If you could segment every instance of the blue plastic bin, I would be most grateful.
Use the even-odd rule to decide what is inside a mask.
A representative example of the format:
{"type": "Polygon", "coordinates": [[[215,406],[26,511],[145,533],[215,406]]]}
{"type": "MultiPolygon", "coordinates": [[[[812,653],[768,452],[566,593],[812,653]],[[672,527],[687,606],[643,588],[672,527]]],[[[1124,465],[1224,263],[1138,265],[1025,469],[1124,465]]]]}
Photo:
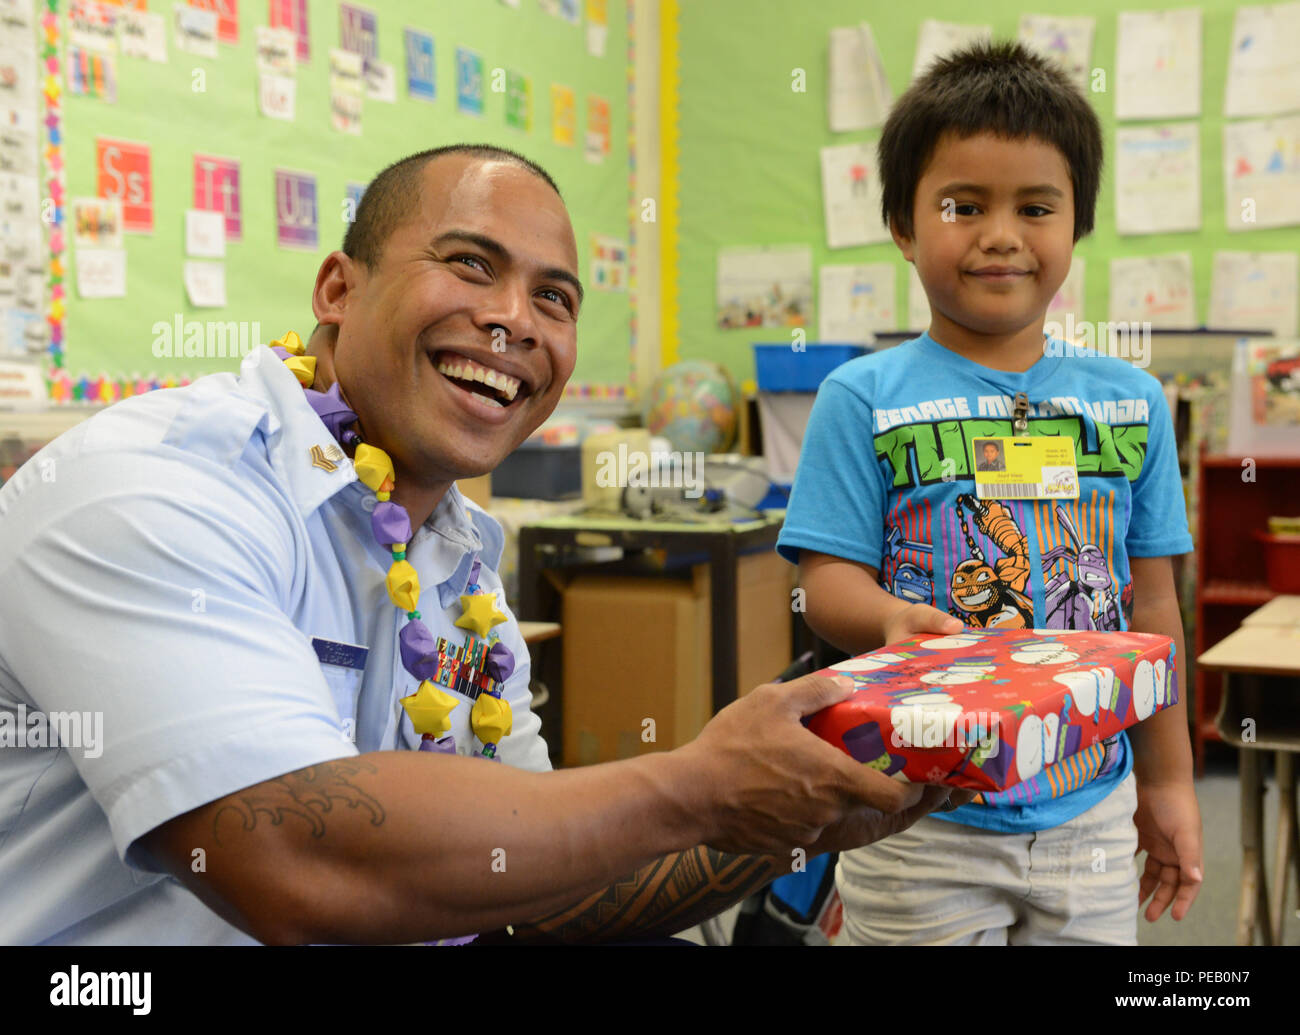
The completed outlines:
{"type": "Polygon", "coordinates": [[[790,342],[772,344],[754,344],[757,387],[762,392],[815,392],[828,374],[841,364],[870,352],[867,346],[851,344],[805,344],[799,352],[790,342]]]}

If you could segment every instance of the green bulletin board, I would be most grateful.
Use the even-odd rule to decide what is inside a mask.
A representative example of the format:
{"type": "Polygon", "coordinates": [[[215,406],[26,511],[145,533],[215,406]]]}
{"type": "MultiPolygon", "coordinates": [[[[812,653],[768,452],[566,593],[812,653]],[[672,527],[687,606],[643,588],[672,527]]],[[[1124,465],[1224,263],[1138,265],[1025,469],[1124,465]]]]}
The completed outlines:
{"type": "MultiPolygon", "coordinates": [[[[1094,322],[1108,319],[1109,260],[1183,251],[1192,253],[1197,322],[1207,319],[1214,251],[1300,251],[1300,226],[1229,233],[1226,227],[1222,157],[1224,93],[1235,11],[1239,5],[1231,0],[1204,0],[1196,5],[1105,0],[970,4],[967,0],[931,0],[909,14],[879,0],[820,0],[815,4],[775,0],[681,0],[678,38],[681,72],[677,111],[680,150],[678,287],[681,359],[702,358],[719,361],[741,380],[754,377],[752,343],[788,339],[789,332],[780,328],[719,330],[714,316],[717,250],[728,245],[806,244],[813,248],[815,296],[820,265],[891,261],[896,264],[896,311],[906,320],[908,267],[893,243],[830,250],[825,244],[819,149],[831,145],[879,140],[880,129],[833,134],[827,116],[828,36],[832,28],[870,22],[895,99],[909,85],[920,25],[924,19],[991,25],[995,39],[1015,38],[1021,14],[1092,15],[1096,21],[1091,67],[1106,69],[1109,90],[1089,94],[1103,125],[1106,159],[1094,233],[1077,243],[1075,254],[1086,260],[1084,318],[1094,322]],[[1114,153],[1116,134],[1114,94],[1117,18],[1120,11],[1184,8],[1190,5],[1202,10],[1202,101],[1200,125],[1202,227],[1200,231],[1119,237],[1115,221],[1114,153]],[[806,70],[806,93],[792,91],[792,69],[806,70]]],[[[1125,126],[1188,120],[1124,121],[1125,126]]],[[[808,340],[817,334],[814,313],[808,340]]]]}
{"type": "MultiPolygon", "coordinates": [[[[296,116],[290,123],[259,114],[256,26],[269,25],[271,0],[237,0],[238,43],[219,43],[217,58],[199,57],[176,46],[172,0],[148,0],[147,9],[167,18],[167,63],[117,56],[115,102],[73,94],[63,79],[63,133],[67,199],[96,195],[96,140],[105,137],[148,144],[151,154],[154,229],[150,234],[126,233],[126,297],[82,300],[76,289],[76,257],[69,232],[65,369],[74,377],[195,376],[237,368],[239,359],[156,357],[152,327],[159,321],[258,321],[263,343],[293,328],[305,338],[314,324],[309,299],[321,259],[342,244],[348,183],[365,184],[384,167],[413,152],[455,142],[492,143],[522,152],[554,177],[570,208],[584,283],[590,279],[590,237],[594,233],[625,240],[629,234],[629,196],[627,8],[623,0],[609,0],[604,56],[589,54],[585,16],[575,23],[549,13],[535,0],[429,4],[410,0],[380,0],[359,5],[376,15],[377,58],[394,66],[396,103],[363,98],[360,137],[335,130],[330,120],[329,51],[340,44],[340,16],[338,0],[307,0],[310,58],[296,64],[296,116]],[[225,244],[226,308],[193,308],[183,284],[186,209],[194,207],[196,153],[238,160],[243,239],[225,244]],[[274,189],[276,168],[311,173],[316,179],[319,237],[314,251],[278,247],[274,189]],[[408,94],[404,29],[409,27],[434,37],[435,97],[427,101],[408,94]],[[532,121],[528,131],[506,124],[506,93],[492,91],[492,71],[498,67],[531,77],[532,121]],[[456,48],[465,47],[481,55],[484,79],[482,115],[458,112],[456,48]],[[610,151],[599,164],[588,160],[584,148],[589,94],[609,103],[610,151]],[[574,90],[577,123],[572,147],[552,142],[551,83],[574,90]]],[[[630,294],[589,289],[579,324],[576,382],[622,384],[630,373],[630,294]]],[[[61,4],[64,55],[68,50],[67,0],[61,4]]]]}

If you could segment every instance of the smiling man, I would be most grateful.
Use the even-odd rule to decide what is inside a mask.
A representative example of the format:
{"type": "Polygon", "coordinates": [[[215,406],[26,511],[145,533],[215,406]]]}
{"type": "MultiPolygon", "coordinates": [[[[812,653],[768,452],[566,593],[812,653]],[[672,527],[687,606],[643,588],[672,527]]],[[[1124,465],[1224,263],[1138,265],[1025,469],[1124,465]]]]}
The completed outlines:
{"type": "Polygon", "coordinates": [[[863,844],[902,829],[948,798],[948,791],[906,786],[857,764],[801,727],[800,718],[850,692],[825,678],[760,688],[723,710],[693,743],[671,752],[553,774],[530,701],[528,656],[498,580],[501,528],[455,489],[455,479],[489,472],[552,412],[574,367],[581,289],[574,236],[557,189],[542,170],[507,150],[466,145],[417,154],[385,170],[369,187],[343,245],[321,263],[311,300],[317,323],[303,357],[259,347],[239,371],[121,402],[51,443],[0,491],[0,714],[102,711],[104,740],[96,753],[46,742],[0,751],[0,943],[406,942],[457,939],[514,925],[512,937],[602,940],[678,932],[790,869],[794,847],[813,853],[863,844]],[[461,649],[472,615],[487,616],[514,664],[500,667],[496,732],[476,720],[471,695],[416,688],[400,633],[420,619],[449,652],[461,649]],[[405,509],[413,533],[400,551],[371,534],[380,513],[363,449],[391,458],[391,503],[405,509]],[[415,610],[403,617],[385,580],[398,551],[419,576],[415,610]]]}
{"type": "Polygon", "coordinates": [[[493,151],[470,151],[429,158],[415,156],[385,171],[367,191],[341,251],[328,256],[318,274],[313,304],[318,325],[307,350],[318,358],[317,388],[341,381],[351,407],[363,416],[361,436],[388,444],[399,493],[417,526],[455,479],[492,470],[552,413],[576,364],[576,324],[583,298],[574,233],[555,185],[545,173],[521,160],[492,160],[493,151]]]}

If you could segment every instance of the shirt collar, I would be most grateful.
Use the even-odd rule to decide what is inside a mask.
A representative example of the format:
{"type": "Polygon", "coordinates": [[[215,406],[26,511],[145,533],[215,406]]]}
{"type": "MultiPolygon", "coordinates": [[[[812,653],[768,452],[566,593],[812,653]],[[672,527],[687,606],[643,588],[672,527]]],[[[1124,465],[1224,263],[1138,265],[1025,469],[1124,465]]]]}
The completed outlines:
{"type": "Polygon", "coordinates": [[[305,519],[325,501],[359,479],[351,461],[342,451],[304,396],[304,389],[293,374],[269,347],[262,345],[249,354],[241,364],[239,383],[243,390],[266,405],[269,417],[266,433],[275,465],[282,471],[290,494],[305,519]]]}
{"type": "MultiPolygon", "coordinates": [[[[275,465],[283,472],[290,494],[305,519],[328,500],[348,489],[344,504],[358,507],[370,491],[359,479],[351,460],[344,454],[305,397],[303,387],[282,361],[267,346],[260,346],[242,361],[239,379],[242,391],[265,404],[268,416],[266,433],[275,465]]],[[[451,594],[452,599],[464,589],[474,557],[478,556],[492,569],[498,566],[504,543],[499,526],[479,508],[472,509],[455,484],[451,485],[423,526],[415,530],[410,549],[430,558],[438,572],[447,576],[438,579],[440,595],[451,594]]]]}

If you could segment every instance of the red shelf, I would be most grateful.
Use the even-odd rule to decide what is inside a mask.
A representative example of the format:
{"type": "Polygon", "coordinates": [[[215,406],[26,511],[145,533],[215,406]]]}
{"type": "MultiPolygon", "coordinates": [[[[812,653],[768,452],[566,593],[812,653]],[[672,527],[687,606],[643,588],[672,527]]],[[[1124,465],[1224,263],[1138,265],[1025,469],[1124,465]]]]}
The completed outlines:
{"type": "MultiPolygon", "coordinates": [[[[1246,457],[1231,456],[1219,454],[1206,454],[1201,457],[1201,466],[1207,468],[1230,468],[1241,471],[1243,461],[1246,457]]],[[[1250,458],[1271,468],[1300,468],[1300,456],[1272,456],[1254,455],[1250,458]]]]}
{"type": "MultiPolygon", "coordinates": [[[[1192,655],[1198,657],[1237,628],[1250,611],[1263,605],[1278,595],[1267,586],[1267,562],[1263,546],[1250,534],[1255,529],[1265,529],[1270,515],[1294,512],[1300,457],[1254,457],[1253,481],[1242,481],[1243,457],[1203,454],[1200,459],[1196,542],[1198,575],[1192,655]]],[[[1192,688],[1194,718],[1192,729],[1197,772],[1203,771],[1205,742],[1220,740],[1213,723],[1223,686],[1222,674],[1196,668],[1192,688]]]]}

